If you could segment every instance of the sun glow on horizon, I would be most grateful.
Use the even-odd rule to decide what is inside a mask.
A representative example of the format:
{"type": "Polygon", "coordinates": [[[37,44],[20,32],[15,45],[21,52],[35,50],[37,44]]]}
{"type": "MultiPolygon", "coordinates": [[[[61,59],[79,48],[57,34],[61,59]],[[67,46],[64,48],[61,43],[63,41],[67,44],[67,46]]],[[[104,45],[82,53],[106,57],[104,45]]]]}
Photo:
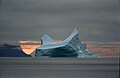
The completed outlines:
{"type": "Polygon", "coordinates": [[[36,48],[40,47],[40,42],[36,41],[28,40],[21,40],[23,41],[18,41],[20,42],[20,46],[23,52],[29,55],[35,51],[36,49],[36,48]]]}
{"type": "MultiPolygon", "coordinates": [[[[21,48],[24,53],[28,55],[32,54],[36,49],[37,48],[41,46],[41,43],[39,41],[25,40],[21,40],[20,42],[19,40],[20,46],[21,48]]],[[[58,44],[63,41],[57,40],[56,40],[52,43],[54,44],[58,44]]]]}

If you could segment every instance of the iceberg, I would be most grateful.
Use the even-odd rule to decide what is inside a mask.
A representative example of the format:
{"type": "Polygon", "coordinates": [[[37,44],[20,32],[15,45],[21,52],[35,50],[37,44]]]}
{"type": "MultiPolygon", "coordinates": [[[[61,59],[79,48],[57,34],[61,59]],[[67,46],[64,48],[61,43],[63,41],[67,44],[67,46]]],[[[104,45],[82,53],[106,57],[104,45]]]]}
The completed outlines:
{"type": "Polygon", "coordinates": [[[37,48],[34,54],[35,54],[35,57],[45,56],[52,57],[81,57],[86,56],[84,57],[92,55],[90,54],[92,53],[88,51],[86,47],[86,44],[81,42],[81,39],[80,41],[78,34],[79,36],[79,31],[77,27],[73,30],[73,31],[71,35],[63,41],[59,43],[55,44],[53,42],[54,40],[50,37],[47,35],[43,35],[43,37],[41,39],[41,46],[37,48]]]}

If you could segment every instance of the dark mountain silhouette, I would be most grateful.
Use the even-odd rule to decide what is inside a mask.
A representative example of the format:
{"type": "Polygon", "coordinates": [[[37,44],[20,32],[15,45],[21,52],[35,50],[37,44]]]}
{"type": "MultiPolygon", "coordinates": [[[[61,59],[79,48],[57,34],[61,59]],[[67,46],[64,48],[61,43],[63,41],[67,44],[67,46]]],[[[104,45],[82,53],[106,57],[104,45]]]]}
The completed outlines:
{"type": "Polygon", "coordinates": [[[30,55],[28,55],[23,52],[21,51],[23,50],[20,50],[18,45],[14,45],[6,44],[2,44],[4,45],[0,45],[0,57],[30,57],[30,55]]]}

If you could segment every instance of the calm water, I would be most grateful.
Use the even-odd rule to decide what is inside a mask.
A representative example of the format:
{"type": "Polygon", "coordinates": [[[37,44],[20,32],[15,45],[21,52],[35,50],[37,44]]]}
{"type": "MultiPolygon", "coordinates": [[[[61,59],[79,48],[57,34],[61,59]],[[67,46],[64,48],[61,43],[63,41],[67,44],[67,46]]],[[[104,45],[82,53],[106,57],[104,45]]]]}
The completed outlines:
{"type": "Polygon", "coordinates": [[[1,63],[0,64],[0,78],[119,78],[119,71],[118,67],[119,67],[118,63],[118,59],[104,59],[100,58],[92,59],[87,59],[69,58],[28,58],[24,57],[26,58],[0,58],[1,63]]]}

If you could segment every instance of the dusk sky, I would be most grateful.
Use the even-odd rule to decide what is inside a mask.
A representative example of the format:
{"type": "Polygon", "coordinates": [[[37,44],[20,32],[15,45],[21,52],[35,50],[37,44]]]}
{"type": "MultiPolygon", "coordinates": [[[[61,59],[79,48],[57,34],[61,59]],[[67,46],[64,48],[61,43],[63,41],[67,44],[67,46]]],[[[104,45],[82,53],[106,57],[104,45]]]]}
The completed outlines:
{"type": "Polygon", "coordinates": [[[70,34],[75,27],[79,27],[80,33],[80,39],[83,41],[94,41],[109,42],[109,41],[113,42],[120,41],[120,35],[119,37],[120,31],[119,33],[120,27],[118,22],[119,12],[119,4],[118,0],[0,0],[0,43],[16,42],[20,40],[29,40],[29,39],[38,41],[43,36],[41,35],[47,34],[54,38],[55,39],[59,40],[63,40],[70,35],[70,34]]]}

